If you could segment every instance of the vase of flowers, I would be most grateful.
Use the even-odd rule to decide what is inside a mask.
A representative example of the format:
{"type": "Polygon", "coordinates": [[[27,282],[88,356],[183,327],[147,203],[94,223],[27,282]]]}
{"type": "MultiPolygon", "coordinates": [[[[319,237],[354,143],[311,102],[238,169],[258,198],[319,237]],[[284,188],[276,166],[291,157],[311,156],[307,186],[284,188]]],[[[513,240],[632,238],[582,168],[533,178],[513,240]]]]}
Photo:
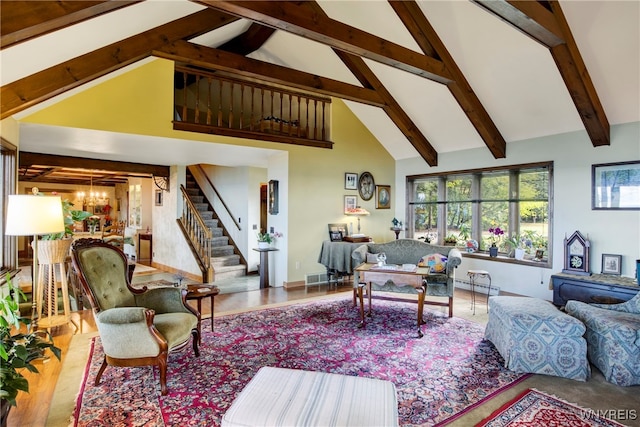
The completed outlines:
{"type": "Polygon", "coordinates": [[[87,224],[91,235],[95,234],[95,233],[100,222],[100,217],[95,215],[91,215],[87,220],[87,224]]]}
{"type": "Polygon", "coordinates": [[[492,227],[488,230],[490,234],[489,240],[490,238],[491,245],[489,249],[489,253],[490,257],[497,257],[498,253],[498,244],[502,238],[504,234],[504,230],[499,227],[492,227]]]}

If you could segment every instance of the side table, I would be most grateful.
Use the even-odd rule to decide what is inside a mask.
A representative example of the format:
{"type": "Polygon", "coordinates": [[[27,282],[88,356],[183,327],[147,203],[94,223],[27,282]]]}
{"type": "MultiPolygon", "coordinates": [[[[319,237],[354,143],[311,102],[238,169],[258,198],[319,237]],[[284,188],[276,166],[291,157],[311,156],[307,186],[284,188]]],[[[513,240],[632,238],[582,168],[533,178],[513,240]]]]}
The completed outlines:
{"type": "Polygon", "coordinates": [[[219,289],[217,286],[209,284],[189,284],[187,287],[187,291],[186,300],[196,300],[197,304],[197,309],[200,316],[198,322],[198,329],[200,338],[201,340],[201,325],[202,303],[202,299],[210,296],[211,316],[211,330],[214,331],[214,297],[219,294],[219,289]]]}
{"type": "Polygon", "coordinates": [[[269,252],[273,251],[277,251],[280,249],[272,248],[254,248],[253,250],[260,253],[260,264],[259,268],[260,284],[260,289],[269,288],[269,277],[268,256],[269,252]]]}
{"type": "Polygon", "coordinates": [[[488,271],[480,270],[468,270],[467,274],[469,278],[471,291],[471,307],[475,316],[475,305],[476,301],[475,294],[475,290],[476,282],[479,278],[488,280],[488,288],[486,296],[487,313],[488,311],[488,302],[489,296],[491,289],[491,277],[488,271]]]}

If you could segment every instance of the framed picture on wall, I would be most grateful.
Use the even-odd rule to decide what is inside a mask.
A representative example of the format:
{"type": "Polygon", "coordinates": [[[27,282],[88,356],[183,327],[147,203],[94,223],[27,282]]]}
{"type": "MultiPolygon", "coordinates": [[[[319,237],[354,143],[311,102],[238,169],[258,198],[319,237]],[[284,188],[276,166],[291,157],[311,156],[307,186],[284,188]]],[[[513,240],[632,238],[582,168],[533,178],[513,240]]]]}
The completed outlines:
{"type": "Polygon", "coordinates": [[[345,173],[345,181],[344,188],[348,190],[357,190],[358,178],[358,174],[356,173],[347,173],[349,172],[345,173]]]}
{"type": "Polygon", "coordinates": [[[163,204],[163,195],[162,190],[155,190],[155,206],[162,206],[163,204]]]}
{"type": "Polygon", "coordinates": [[[269,214],[273,215],[277,215],[279,211],[279,180],[270,180],[268,188],[268,208],[269,214]]]}
{"type": "Polygon", "coordinates": [[[344,198],[344,213],[346,213],[353,209],[357,208],[357,196],[353,195],[345,195],[344,198]]]}
{"type": "Polygon", "coordinates": [[[597,164],[592,165],[592,210],[602,210],[606,209],[615,210],[640,210],[640,161],[628,161],[628,162],[597,164]]]}
{"type": "Polygon", "coordinates": [[[376,185],[376,209],[390,209],[390,201],[391,197],[390,190],[390,185],[376,185]]]}

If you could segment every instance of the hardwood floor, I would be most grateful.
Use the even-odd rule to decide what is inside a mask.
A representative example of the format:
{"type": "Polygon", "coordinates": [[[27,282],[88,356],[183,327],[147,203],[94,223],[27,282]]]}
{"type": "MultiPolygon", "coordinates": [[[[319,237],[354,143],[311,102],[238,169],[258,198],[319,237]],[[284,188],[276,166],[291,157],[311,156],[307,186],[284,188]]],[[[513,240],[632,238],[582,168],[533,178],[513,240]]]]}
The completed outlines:
{"type": "MultiPolygon", "coordinates": [[[[20,393],[17,399],[17,406],[12,408],[8,418],[8,426],[23,427],[36,427],[45,426],[55,387],[59,377],[62,365],[68,353],[69,347],[75,329],[72,325],[58,326],[51,330],[56,346],[62,349],[62,360],[58,361],[53,355],[49,360],[36,362],[39,374],[26,373],[29,383],[30,393],[20,393]]],[[[333,294],[341,292],[352,292],[351,284],[305,286],[289,290],[282,288],[270,288],[261,290],[218,295],[215,299],[215,314],[229,312],[278,303],[333,294]]],[[[72,318],[79,327],[78,333],[88,333],[97,331],[90,309],[72,313],[72,318]]],[[[207,297],[202,302],[202,309],[203,315],[209,315],[212,311],[207,297]]],[[[195,308],[197,302],[189,301],[195,308]]]]}

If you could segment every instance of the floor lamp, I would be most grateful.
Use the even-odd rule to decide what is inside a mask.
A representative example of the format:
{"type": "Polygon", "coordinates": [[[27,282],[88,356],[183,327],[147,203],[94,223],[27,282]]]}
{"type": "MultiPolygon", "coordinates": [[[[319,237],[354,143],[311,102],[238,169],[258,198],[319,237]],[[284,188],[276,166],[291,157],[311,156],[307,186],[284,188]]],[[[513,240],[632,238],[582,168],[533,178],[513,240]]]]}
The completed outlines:
{"type": "MultiPolygon", "coordinates": [[[[14,236],[34,236],[33,243],[32,288],[32,316],[36,323],[37,304],[41,304],[38,297],[43,294],[41,289],[38,289],[38,236],[53,233],[64,232],[64,224],[61,198],[57,196],[19,195],[9,195],[8,200],[6,222],[6,234],[14,236]]],[[[31,326],[37,327],[37,323],[31,326]]],[[[34,189],[34,194],[38,192],[34,189]]]]}

